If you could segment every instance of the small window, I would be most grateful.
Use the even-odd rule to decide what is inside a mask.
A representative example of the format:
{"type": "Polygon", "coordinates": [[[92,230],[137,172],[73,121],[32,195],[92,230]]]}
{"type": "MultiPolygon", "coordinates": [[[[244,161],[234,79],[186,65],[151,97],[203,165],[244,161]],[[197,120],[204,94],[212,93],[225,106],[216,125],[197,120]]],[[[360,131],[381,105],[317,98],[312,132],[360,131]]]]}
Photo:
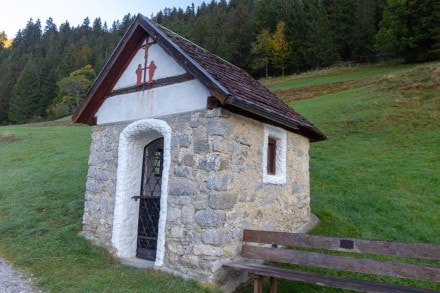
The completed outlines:
{"type": "Polygon", "coordinates": [[[275,175],[276,173],[276,158],[277,142],[275,138],[269,137],[268,140],[267,159],[267,174],[271,175],[275,175]]]}
{"type": "Polygon", "coordinates": [[[284,129],[270,125],[265,124],[264,127],[264,137],[263,144],[262,163],[263,179],[263,183],[278,184],[286,184],[287,145],[287,133],[284,129]]]}

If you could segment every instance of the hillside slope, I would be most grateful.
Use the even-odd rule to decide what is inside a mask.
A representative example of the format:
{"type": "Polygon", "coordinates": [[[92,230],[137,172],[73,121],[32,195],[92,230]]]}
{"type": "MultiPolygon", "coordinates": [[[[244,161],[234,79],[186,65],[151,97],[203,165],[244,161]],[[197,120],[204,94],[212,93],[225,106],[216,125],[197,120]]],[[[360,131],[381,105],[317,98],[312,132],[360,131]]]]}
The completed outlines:
{"type": "MultiPolygon", "coordinates": [[[[311,168],[312,210],[322,220],[313,233],[327,235],[350,236],[440,243],[440,197],[438,193],[440,152],[440,62],[417,66],[402,66],[381,68],[362,68],[364,76],[355,75],[357,80],[350,78],[355,69],[338,69],[290,78],[296,81],[295,90],[315,86],[340,88],[328,95],[320,95],[317,90],[309,99],[290,102],[292,106],[327,134],[328,141],[311,144],[311,168]],[[358,82],[347,88],[333,85],[340,82],[358,82]],[[367,83],[364,78],[376,78],[374,82],[367,83]]],[[[26,269],[36,276],[39,286],[46,291],[61,292],[184,292],[210,291],[200,287],[195,283],[157,272],[126,267],[113,260],[110,255],[77,235],[81,225],[91,128],[84,126],[71,126],[62,121],[54,123],[0,127],[0,252],[18,266],[26,269]]],[[[339,292],[335,290],[288,282],[280,282],[280,292],[291,292],[295,289],[301,292],[339,292]]],[[[290,91],[289,85],[284,85],[284,90],[290,91]]],[[[249,287],[243,287],[243,292],[248,292],[249,287]]]]}
{"type": "Polygon", "coordinates": [[[321,219],[321,223],[314,232],[320,234],[415,241],[440,242],[440,199],[438,188],[440,181],[439,163],[440,159],[440,63],[435,63],[410,68],[381,77],[376,83],[363,85],[328,95],[291,103],[289,104],[312,121],[329,136],[328,141],[311,145],[311,169],[312,209],[321,219]]]}
{"type": "MultiPolygon", "coordinates": [[[[295,76],[262,81],[300,113],[310,120],[328,136],[328,141],[312,144],[310,152],[311,160],[311,211],[320,218],[320,223],[311,233],[323,235],[440,243],[440,195],[438,188],[440,181],[440,62],[422,65],[388,66],[366,66],[358,68],[336,68],[295,76]]],[[[340,290],[281,280],[279,284],[279,292],[340,292],[340,290]]],[[[423,284],[434,289],[440,290],[440,284],[423,284]]],[[[407,282],[411,285],[417,286],[417,282],[407,282]]]]}

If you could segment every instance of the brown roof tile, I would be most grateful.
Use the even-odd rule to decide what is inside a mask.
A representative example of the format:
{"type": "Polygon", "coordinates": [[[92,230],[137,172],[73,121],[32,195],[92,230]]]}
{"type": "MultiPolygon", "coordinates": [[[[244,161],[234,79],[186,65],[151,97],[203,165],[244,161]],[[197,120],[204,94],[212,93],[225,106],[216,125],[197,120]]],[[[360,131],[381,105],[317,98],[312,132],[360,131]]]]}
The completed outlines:
{"type": "Polygon", "coordinates": [[[311,132],[315,132],[316,136],[313,140],[321,140],[325,139],[325,135],[311,123],[292,109],[264,86],[249,75],[243,70],[177,34],[166,28],[160,25],[157,25],[165,34],[196,62],[208,72],[215,79],[230,91],[230,96],[225,101],[226,104],[231,103],[230,99],[234,99],[248,105],[256,107],[269,114],[279,116],[296,123],[301,127],[306,128],[311,132]]]}

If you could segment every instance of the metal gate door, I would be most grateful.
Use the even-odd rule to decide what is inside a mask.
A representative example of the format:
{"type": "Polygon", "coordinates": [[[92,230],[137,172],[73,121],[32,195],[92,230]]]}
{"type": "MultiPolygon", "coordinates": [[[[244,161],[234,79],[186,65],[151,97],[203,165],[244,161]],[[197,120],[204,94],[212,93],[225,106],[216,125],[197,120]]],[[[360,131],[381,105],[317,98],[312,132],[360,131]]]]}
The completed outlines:
{"type": "Polygon", "coordinates": [[[163,138],[160,138],[148,144],[144,149],[143,162],[142,178],[141,193],[139,197],[134,197],[140,199],[138,228],[137,251],[137,257],[154,261],[156,257],[156,253],[158,233],[158,226],[160,211],[160,204],[163,158],[163,138]]]}

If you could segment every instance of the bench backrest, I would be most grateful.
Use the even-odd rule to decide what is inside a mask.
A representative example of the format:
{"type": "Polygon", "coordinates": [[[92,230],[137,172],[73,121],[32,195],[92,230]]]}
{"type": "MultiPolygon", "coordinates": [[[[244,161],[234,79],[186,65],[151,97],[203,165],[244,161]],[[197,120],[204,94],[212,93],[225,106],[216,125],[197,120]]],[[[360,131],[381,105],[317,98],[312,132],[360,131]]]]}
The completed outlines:
{"type": "Polygon", "coordinates": [[[401,258],[440,260],[440,245],[420,243],[409,243],[389,241],[347,238],[342,238],[291,233],[250,230],[244,229],[243,238],[242,257],[301,265],[305,265],[324,268],[387,276],[434,282],[440,282],[440,265],[417,264],[400,261],[388,261],[340,255],[335,255],[318,252],[311,252],[302,250],[286,249],[280,249],[251,245],[249,243],[280,245],[295,248],[308,248],[347,252],[391,256],[401,258]]]}

